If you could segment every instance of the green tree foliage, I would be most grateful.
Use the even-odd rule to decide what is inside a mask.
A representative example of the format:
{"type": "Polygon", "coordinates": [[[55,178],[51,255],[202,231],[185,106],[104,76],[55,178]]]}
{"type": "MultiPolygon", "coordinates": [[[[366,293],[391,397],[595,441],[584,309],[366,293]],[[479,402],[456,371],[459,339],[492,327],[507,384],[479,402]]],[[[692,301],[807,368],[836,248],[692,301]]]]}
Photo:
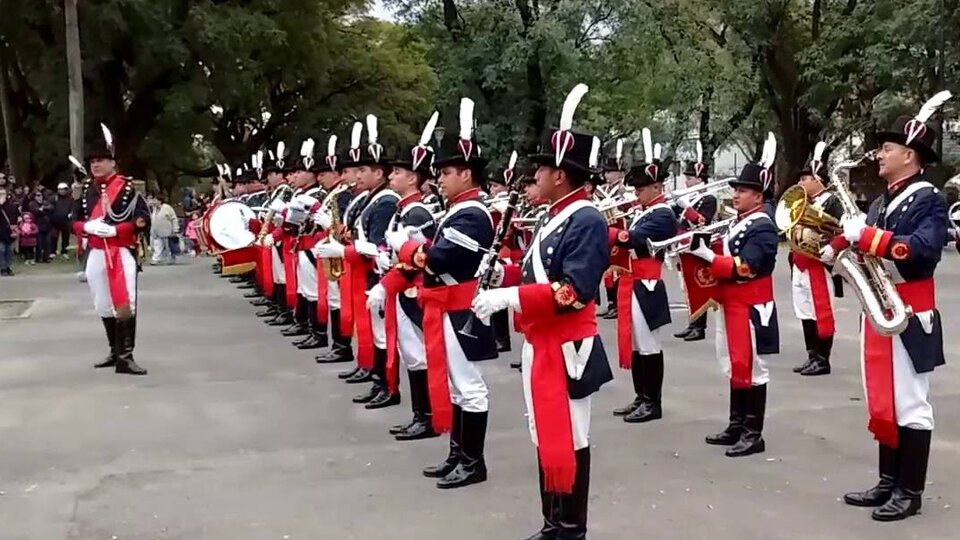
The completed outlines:
{"type": "MultiPolygon", "coordinates": [[[[359,16],[366,7],[360,0],[259,0],[251,2],[180,0],[95,0],[79,4],[88,140],[99,136],[98,122],[110,125],[116,138],[118,157],[125,172],[140,177],[153,176],[168,190],[180,175],[210,175],[214,170],[212,159],[240,162],[260,147],[284,138],[294,148],[308,135],[323,143],[331,132],[345,136],[348,124],[370,112],[380,116],[383,144],[410,143],[432,107],[436,80],[425,60],[426,49],[412,30],[359,16]]],[[[22,2],[1,25],[5,74],[13,81],[13,114],[23,145],[7,145],[22,154],[28,176],[43,179],[64,170],[68,145],[66,85],[62,0],[22,2]]]]}

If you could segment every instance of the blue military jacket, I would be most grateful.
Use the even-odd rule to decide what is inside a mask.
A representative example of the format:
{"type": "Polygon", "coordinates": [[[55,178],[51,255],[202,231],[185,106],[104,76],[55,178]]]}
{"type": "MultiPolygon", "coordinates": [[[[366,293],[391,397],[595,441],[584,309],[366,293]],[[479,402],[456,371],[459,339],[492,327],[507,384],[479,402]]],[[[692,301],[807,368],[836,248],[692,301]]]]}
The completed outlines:
{"type": "MultiPolygon", "coordinates": [[[[886,245],[885,252],[878,253],[895,282],[908,282],[932,278],[940,260],[949,225],[946,203],[937,188],[918,175],[906,182],[893,193],[886,193],[872,203],[867,216],[867,224],[892,233],[892,238],[886,245]]],[[[911,318],[905,331],[899,335],[918,373],[928,372],[945,363],[941,320],[939,310],[934,309],[932,313],[916,314],[911,318]]]]}
{"type": "MultiPolygon", "coordinates": [[[[746,282],[771,276],[775,267],[779,240],[777,228],[765,209],[745,215],[728,229],[723,241],[723,255],[733,257],[734,262],[731,275],[727,276],[714,275],[718,279],[739,282],[746,282]]],[[[771,301],[770,306],[756,306],[750,312],[758,354],[779,354],[779,338],[778,317],[775,303],[771,301]],[[762,309],[771,309],[769,314],[761,313],[762,309]]]]}
{"type": "MultiPolygon", "coordinates": [[[[454,285],[474,280],[481,261],[494,242],[494,229],[492,219],[485,205],[478,200],[479,190],[475,189],[461,195],[452,201],[446,214],[438,226],[433,242],[425,251],[426,259],[423,283],[425,288],[431,288],[454,285]],[[473,240],[481,249],[474,250],[452,239],[458,233],[473,240]],[[444,233],[448,228],[456,233],[444,233]]],[[[468,360],[475,361],[492,359],[498,356],[493,327],[474,321],[472,328],[472,336],[467,336],[457,331],[457,338],[468,360]]],[[[446,312],[454,328],[459,331],[473,315],[471,309],[446,312]]]]}
{"type": "MultiPolygon", "coordinates": [[[[606,221],[594,205],[585,200],[577,200],[557,212],[557,205],[541,217],[533,236],[532,245],[524,257],[521,267],[521,284],[554,283],[572,286],[577,300],[572,306],[562,309],[581,309],[594,300],[604,272],[610,264],[606,221]]],[[[579,377],[572,377],[568,367],[568,391],[571,399],[581,399],[594,393],[604,384],[611,381],[613,377],[601,338],[598,334],[591,339],[575,341],[573,345],[579,359],[586,359],[579,377]]]]}
{"type": "MultiPolygon", "coordinates": [[[[421,202],[418,192],[417,196],[401,199],[398,204],[397,209],[388,226],[388,231],[395,231],[409,227],[417,228],[424,237],[431,238],[435,235],[436,225],[433,215],[425,204],[421,202]]],[[[398,296],[400,307],[411,321],[422,330],[423,311],[416,296],[416,288],[412,287],[398,296]]]]}
{"type": "MultiPolygon", "coordinates": [[[[629,247],[634,258],[652,258],[647,243],[648,239],[655,242],[670,239],[677,234],[678,224],[675,214],[669,205],[660,202],[643,209],[632,219],[629,230],[629,247]]],[[[633,291],[650,331],[671,323],[671,317],[668,298],[664,282],[660,279],[655,282],[644,279],[634,280],[633,291]]],[[[664,256],[662,251],[654,257],[662,263],[664,256]]]]}
{"type": "MultiPolygon", "coordinates": [[[[385,234],[390,221],[395,212],[399,198],[394,191],[388,189],[384,186],[371,191],[364,200],[358,216],[354,224],[355,229],[354,240],[365,240],[383,249],[385,245],[385,234]]],[[[367,289],[374,287],[379,281],[379,276],[373,267],[367,274],[367,289]]]]}

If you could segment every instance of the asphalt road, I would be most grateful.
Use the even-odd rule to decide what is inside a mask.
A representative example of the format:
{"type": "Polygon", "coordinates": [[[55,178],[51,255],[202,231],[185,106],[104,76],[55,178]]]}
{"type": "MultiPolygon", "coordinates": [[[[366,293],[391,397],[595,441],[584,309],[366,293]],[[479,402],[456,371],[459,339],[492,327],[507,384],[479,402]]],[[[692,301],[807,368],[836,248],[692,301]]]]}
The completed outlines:
{"type": "MultiPolygon", "coordinates": [[[[461,490],[439,491],[419,470],[445,456],[445,439],[398,443],[385,433],[388,426],[409,417],[409,404],[371,413],[349,402],[358,389],[335,380],[341,366],[321,367],[253,316],[253,309],[229,283],[210,274],[208,262],[149,269],[142,275],[137,358],[151,373],[145,378],[124,377],[91,368],[105,352],[105,341],[86,289],[69,274],[0,278],[0,299],[37,298],[28,319],[0,321],[0,540],[107,539],[259,540],[264,539],[520,539],[539,528],[535,454],[526,430],[519,377],[505,358],[482,365],[492,391],[490,429],[487,444],[488,482],[461,490]]],[[[790,373],[804,353],[800,326],[791,313],[787,268],[781,262],[776,277],[783,351],[772,367],[764,454],[733,460],[703,442],[703,436],[725,426],[728,393],[713,356],[713,339],[690,345],[666,338],[665,418],[642,426],[624,424],[609,412],[631,398],[629,375],[623,372],[595,398],[590,533],[591,539],[693,539],[958,538],[960,480],[960,377],[956,368],[960,311],[960,255],[950,252],[938,272],[938,296],[946,328],[948,365],[935,373],[933,395],[937,419],[923,515],[897,524],[872,523],[868,510],[845,507],[838,498],[845,491],[872,486],[876,477],[876,447],[867,431],[857,357],[857,306],[851,297],[840,301],[833,375],[809,379],[790,373]]],[[[601,324],[610,351],[614,349],[612,321],[601,324]]],[[[677,312],[670,334],[686,321],[677,312]]],[[[672,301],[683,298],[671,282],[672,301]]]]}

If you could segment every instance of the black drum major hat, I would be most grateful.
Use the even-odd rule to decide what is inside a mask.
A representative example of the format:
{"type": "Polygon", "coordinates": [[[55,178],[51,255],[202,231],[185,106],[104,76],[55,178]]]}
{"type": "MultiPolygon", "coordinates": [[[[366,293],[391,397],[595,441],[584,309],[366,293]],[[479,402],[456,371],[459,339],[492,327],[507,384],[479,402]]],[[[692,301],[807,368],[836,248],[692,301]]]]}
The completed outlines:
{"type": "Polygon", "coordinates": [[[350,143],[349,149],[341,156],[337,159],[337,170],[341,171],[346,168],[353,167],[359,167],[362,154],[362,150],[360,146],[362,134],[363,126],[362,122],[356,121],[352,127],[350,143]]]}
{"type": "Polygon", "coordinates": [[[696,177],[706,181],[709,178],[708,169],[703,159],[703,150],[702,143],[698,140],[696,143],[696,161],[688,161],[683,172],[684,175],[696,177]]]}
{"type": "Polygon", "coordinates": [[[630,168],[625,176],[624,181],[627,185],[637,188],[664,181],[667,171],[660,159],[660,154],[663,148],[658,144],[653,144],[651,131],[647,128],[643,128],[642,133],[642,140],[644,151],[645,164],[635,166],[630,168]]]}
{"type": "Polygon", "coordinates": [[[898,117],[890,129],[878,133],[877,138],[879,143],[890,142],[906,146],[918,152],[925,163],[936,163],[941,159],[936,150],[936,142],[940,135],[938,128],[932,123],[928,122],[929,118],[953,95],[947,90],[938,93],[925,103],[915,117],[904,116],[898,117]]]}
{"type": "Polygon", "coordinates": [[[566,97],[561,113],[559,127],[543,139],[539,153],[530,155],[529,159],[537,165],[553,167],[591,175],[597,173],[595,159],[591,167],[591,155],[594,149],[594,139],[592,135],[572,131],[573,117],[577,107],[589,88],[582,83],[575,86],[566,97]]]}
{"type": "Polygon", "coordinates": [[[459,129],[457,138],[452,137],[448,134],[441,140],[433,167],[438,170],[444,167],[453,166],[474,167],[481,170],[487,163],[487,159],[482,156],[482,150],[480,144],[475,140],[474,101],[465,97],[461,99],[459,113],[459,129]]]}
{"type": "Polygon", "coordinates": [[[388,163],[392,166],[402,168],[421,174],[426,178],[432,178],[434,175],[431,165],[433,159],[434,151],[429,145],[430,140],[436,129],[439,117],[439,113],[435,111],[430,118],[422,131],[418,144],[411,149],[408,153],[401,150],[394,159],[388,163]]]}
{"type": "Polygon", "coordinates": [[[766,192],[773,182],[773,177],[771,169],[776,157],[776,138],[772,132],[768,132],[767,140],[765,142],[759,163],[749,163],[745,165],[736,179],[729,182],[730,187],[747,187],[762,192],[766,192]]]}

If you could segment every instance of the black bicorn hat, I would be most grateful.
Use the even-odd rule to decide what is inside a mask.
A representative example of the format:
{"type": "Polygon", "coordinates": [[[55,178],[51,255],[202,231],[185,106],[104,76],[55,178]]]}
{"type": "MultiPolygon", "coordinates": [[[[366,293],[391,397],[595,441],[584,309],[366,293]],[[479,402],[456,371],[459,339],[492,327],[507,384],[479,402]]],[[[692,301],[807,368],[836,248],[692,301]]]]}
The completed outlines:
{"type": "Polygon", "coordinates": [[[105,124],[101,123],[101,136],[94,135],[86,137],[88,143],[85,149],[85,160],[89,162],[95,159],[115,159],[115,146],[113,136],[109,129],[105,124]]]}
{"type": "Polygon", "coordinates": [[[350,146],[337,160],[337,170],[342,171],[347,168],[354,167],[359,167],[364,151],[361,147],[361,140],[363,128],[363,123],[357,120],[352,127],[351,133],[350,146]]]}
{"type": "Polygon", "coordinates": [[[745,187],[754,189],[760,192],[765,192],[773,185],[773,176],[771,168],[775,160],[776,152],[776,139],[772,132],[769,132],[763,148],[760,163],[747,163],[740,172],[737,178],[729,182],[730,187],[745,187]]]}
{"type": "Polygon", "coordinates": [[[615,152],[614,155],[606,159],[603,166],[602,172],[625,172],[626,168],[623,155],[624,140],[618,138],[616,142],[615,152]]]}
{"type": "Polygon", "coordinates": [[[420,174],[426,178],[433,178],[435,175],[433,167],[434,153],[433,147],[428,146],[438,123],[439,113],[435,111],[430,118],[424,128],[417,145],[411,148],[408,152],[400,149],[394,159],[389,162],[390,166],[406,169],[420,174]]]}
{"type": "Polygon", "coordinates": [[[267,150],[267,159],[261,163],[262,174],[278,173],[285,172],[285,168],[288,164],[286,163],[287,157],[287,147],[284,141],[278,142],[275,150],[267,150]]]}
{"type": "Polygon", "coordinates": [[[586,85],[581,83],[575,86],[566,97],[563,107],[558,128],[551,133],[544,137],[538,153],[532,155],[528,158],[537,165],[546,166],[583,173],[589,176],[599,172],[597,168],[599,151],[596,142],[597,138],[589,134],[572,131],[573,116],[580,102],[589,89],[586,85]]]}
{"type": "Polygon", "coordinates": [[[690,176],[699,178],[706,181],[709,177],[708,167],[703,158],[703,150],[702,143],[698,140],[696,143],[696,160],[686,162],[685,167],[682,174],[686,176],[690,176]]]}
{"type": "Polygon", "coordinates": [[[917,115],[913,117],[905,116],[898,117],[891,127],[877,134],[878,143],[891,142],[906,146],[918,152],[924,163],[936,163],[941,159],[936,150],[936,143],[940,135],[939,130],[936,125],[928,121],[932,115],[953,95],[948,91],[941,91],[926,102],[921,108],[917,115]]]}
{"type": "Polygon", "coordinates": [[[825,184],[829,183],[830,179],[827,169],[827,160],[825,153],[827,145],[823,140],[816,144],[812,157],[803,169],[799,173],[798,178],[806,176],[812,176],[818,178],[825,184]]]}
{"type": "Polygon", "coordinates": [[[327,152],[323,161],[317,160],[313,168],[312,172],[320,173],[327,172],[339,172],[338,164],[339,158],[336,153],[337,140],[338,140],[337,136],[334,134],[328,138],[327,152]]]}
{"type": "Polygon", "coordinates": [[[662,161],[660,156],[662,148],[659,144],[653,145],[651,131],[647,128],[643,128],[642,133],[642,139],[644,151],[645,164],[631,167],[625,175],[624,182],[628,185],[635,188],[647,186],[656,183],[663,183],[670,173],[662,161]]]}
{"type": "Polygon", "coordinates": [[[457,137],[451,137],[448,132],[440,142],[433,167],[438,170],[444,167],[453,166],[469,167],[482,170],[486,165],[488,161],[482,154],[482,149],[475,136],[474,108],[476,104],[470,99],[465,97],[461,99],[459,111],[459,128],[457,137]]]}
{"type": "Polygon", "coordinates": [[[379,141],[378,118],[372,114],[366,115],[366,122],[368,134],[368,144],[366,148],[361,151],[359,160],[357,161],[356,166],[376,166],[389,167],[389,161],[384,148],[379,141]]]}
{"type": "Polygon", "coordinates": [[[317,164],[314,156],[315,142],[312,138],[306,138],[301,144],[299,155],[296,159],[290,159],[290,163],[286,172],[304,171],[309,172],[316,172],[316,168],[317,164]]]}

